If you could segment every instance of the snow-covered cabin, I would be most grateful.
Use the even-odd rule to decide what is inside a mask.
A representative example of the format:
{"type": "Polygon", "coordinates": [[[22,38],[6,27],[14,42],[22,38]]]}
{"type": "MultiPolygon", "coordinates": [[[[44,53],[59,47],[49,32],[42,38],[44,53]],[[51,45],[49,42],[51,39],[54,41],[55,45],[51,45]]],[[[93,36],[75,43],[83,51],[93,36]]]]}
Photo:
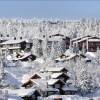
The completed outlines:
{"type": "Polygon", "coordinates": [[[61,62],[70,61],[68,60],[73,61],[77,61],[78,59],[82,59],[86,58],[86,56],[80,52],[79,54],[74,53],[72,50],[72,48],[67,50],[66,49],[65,53],[62,54],[59,58],[55,59],[56,64],[57,62],[61,62]]]}
{"type": "Polygon", "coordinates": [[[59,34],[51,35],[49,36],[48,41],[49,46],[51,46],[54,41],[55,45],[56,43],[60,43],[61,47],[65,47],[62,49],[68,49],[70,44],[70,38],[64,35],[57,33],[59,34]]]}
{"type": "Polygon", "coordinates": [[[31,88],[29,89],[21,88],[20,89],[16,89],[12,90],[11,89],[7,89],[9,94],[12,95],[18,96],[19,97],[23,99],[12,99],[14,98],[10,99],[9,97],[11,96],[8,96],[9,100],[36,100],[42,95],[40,93],[37,89],[33,88],[35,89],[31,88]]]}
{"type": "Polygon", "coordinates": [[[25,100],[38,100],[38,97],[42,96],[41,95],[39,91],[35,89],[25,89],[23,90],[22,88],[22,91],[18,91],[18,96],[19,96],[25,100]]]}
{"type": "Polygon", "coordinates": [[[55,94],[59,94],[59,89],[51,87],[48,83],[48,81],[44,79],[31,79],[31,80],[23,84],[22,87],[23,87],[27,88],[25,87],[30,88],[35,88],[40,91],[41,95],[46,97],[47,96],[55,94]],[[27,86],[32,86],[30,87],[27,86]],[[30,84],[30,82],[31,82],[31,83],[30,84]]]}
{"type": "Polygon", "coordinates": [[[21,53],[17,53],[14,58],[13,56],[12,59],[14,61],[22,60],[20,61],[25,61],[32,60],[32,61],[36,59],[36,56],[34,55],[30,52],[25,52],[21,53]]]}
{"type": "Polygon", "coordinates": [[[96,51],[99,46],[100,49],[100,38],[99,37],[87,35],[88,36],[86,36],[75,38],[71,40],[71,44],[73,47],[76,46],[80,49],[78,50],[82,50],[84,47],[85,51],[93,52],[97,52],[96,51]]]}
{"type": "Polygon", "coordinates": [[[30,50],[32,46],[32,42],[30,40],[26,39],[18,39],[14,38],[14,39],[9,40],[2,43],[0,43],[0,46],[2,50],[3,55],[4,54],[6,54],[7,50],[8,50],[10,54],[13,54],[14,52],[18,52],[22,50],[26,50],[29,51],[30,50]]]}

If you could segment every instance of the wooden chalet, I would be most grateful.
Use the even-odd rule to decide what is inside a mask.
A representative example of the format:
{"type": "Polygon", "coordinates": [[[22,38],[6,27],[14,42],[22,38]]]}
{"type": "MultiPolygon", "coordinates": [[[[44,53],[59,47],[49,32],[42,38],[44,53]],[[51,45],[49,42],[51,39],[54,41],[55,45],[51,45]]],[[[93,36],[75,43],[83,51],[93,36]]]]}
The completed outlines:
{"type": "Polygon", "coordinates": [[[69,48],[65,53],[62,54],[59,58],[55,59],[56,64],[57,62],[61,62],[70,61],[68,60],[73,61],[77,61],[79,59],[85,59],[87,57],[85,55],[81,53],[79,54],[74,53],[71,51],[70,50],[69,48]]]}
{"type": "Polygon", "coordinates": [[[25,50],[29,51],[30,50],[32,46],[32,42],[26,39],[17,39],[15,38],[12,40],[13,39],[0,43],[0,46],[2,50],[3,55],[4,54],[8,51],[11,55],[12,54],[15,52],[20,52],[21,50],[25,50]]]}
{"type": "Polygon", "coordinates": [[[62,42],[62,46],[65,46],[67,50],[69,48],[70,42],[70,38],[64,35],[57,33],[59,34],[51,35],[49,36],[48,41],[49,46],[51,46],[53,41],[54,43],[55,41],[55,44],[59,42],[62,42]]]}
{"type": "Polygon", "coordinates": [[[88,36],[90,35],[82,37],[72,39],[70,43],[72,45],[70,46],[77,47],[80,49],[78,50],[82,50],[83,47],[85,50],[86,51],[92,52],[96,52],[97,48],[100,48],[100,38],[93,36],[88,36]]]}
{"type": "Polygon", "coordinates": [[[31,79],[31,80],[23,84],[22,87],[25,87],[26,89],[29,88],[35,88],[40,91],[41,95],[45,97],[50,96],[48,95],[59,94],[59,89],[51,87],[48,83],[48,81],[43,79],[31,79]]]}

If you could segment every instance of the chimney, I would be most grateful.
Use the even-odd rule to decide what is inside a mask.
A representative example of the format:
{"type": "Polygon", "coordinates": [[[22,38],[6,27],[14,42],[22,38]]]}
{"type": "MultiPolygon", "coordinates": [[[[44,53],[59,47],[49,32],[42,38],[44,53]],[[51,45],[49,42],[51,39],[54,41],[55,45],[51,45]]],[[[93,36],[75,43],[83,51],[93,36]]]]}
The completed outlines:
{"type": "Polygon", "coordinates": [[[16,37],[14,37],[14,40],[16,40],[16,37]]]}
{"type": "Polygon", "coordinates": [[[22,37],[19,38],[22,39],[22,37]]]}
{"type": "Polygon", "coordinates": [[[2,33],[0,36],[3,37],[2,33]]]}
{"type": "Polygon", "coordinates": [[[42,36],[45,38],[45,35],[42,36]]]}
{"type": "Polygon", "coordinates": [[[9,37],[9,34],[7,34],[7,37],[9,37]]]}

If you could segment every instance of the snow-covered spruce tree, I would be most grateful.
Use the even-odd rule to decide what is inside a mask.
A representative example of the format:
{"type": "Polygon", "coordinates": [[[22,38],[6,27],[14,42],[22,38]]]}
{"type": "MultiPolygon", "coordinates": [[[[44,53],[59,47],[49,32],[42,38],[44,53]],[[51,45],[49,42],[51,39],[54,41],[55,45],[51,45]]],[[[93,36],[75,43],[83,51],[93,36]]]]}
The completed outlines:
{"type": "Polygon", "coordinates": [[[54,46],[54,42],[52,42],[51,50],[50,54],[50,58],[53,59],[55,58],[55,51],[54,46]]]}
{"type": "Polygon", "coordinates": [[[44,35],[44,39],[42,43],[43,56],[45,60],[46,60],[46,59],[48,56],[48,44],[47,46],[48,42],[47,34],[44,35]]]}
{"type": "Polygon", "coordinates": [[[86,63],[82,61],[78,61],[76,67],[76,80],[75,80],[77,84],[76,85],[81,93],[83,95],[87,93],[89,93],[93,92],[93,91],[95,87],[95,85],[92,73],[88,71],[87,67],[89,67],[85,64],[86,63]]]}
{"type": "Polygon", "coordinates": [[[5,79],[6,75],[4,71],[3,61],[3,57],[1,49],[0,50],[0,87],[4,87],[8,85],[5,83],[5,79]]]}

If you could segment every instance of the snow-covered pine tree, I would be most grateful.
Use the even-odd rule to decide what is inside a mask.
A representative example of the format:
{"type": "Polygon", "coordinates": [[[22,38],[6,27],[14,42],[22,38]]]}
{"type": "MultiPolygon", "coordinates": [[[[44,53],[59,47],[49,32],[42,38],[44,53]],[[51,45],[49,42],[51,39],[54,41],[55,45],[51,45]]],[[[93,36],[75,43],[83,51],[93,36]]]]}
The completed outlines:
{"type": "Polygon", "coordinates": [[[92,73],[91,74],[89,70],[88,72],[88,68],[86,67],[88,67],[86,63],[85,62],[81,60],[82,61],[78,61],[76,67],[76,80],[77,84],[76,85],[81,93],[83,95],[87,93],[90,93],[94,90],[95,86],[95,85],[92,73]]]}

